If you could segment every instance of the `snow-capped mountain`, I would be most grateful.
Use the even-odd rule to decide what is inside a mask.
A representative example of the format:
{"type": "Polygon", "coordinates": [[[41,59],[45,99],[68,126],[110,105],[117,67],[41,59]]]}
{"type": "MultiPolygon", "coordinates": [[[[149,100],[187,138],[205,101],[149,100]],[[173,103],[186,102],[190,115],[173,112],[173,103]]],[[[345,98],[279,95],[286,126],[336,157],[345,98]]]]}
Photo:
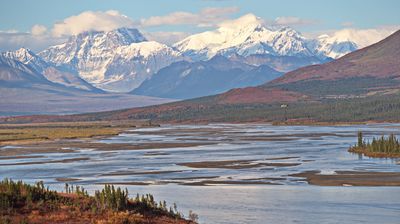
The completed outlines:
{"type": "Polygon", "coordinates": [[[305,42],[305,38],[299,33],[291,28],[285,27],[276,30],[268,29],[263,23],[261,19],[252,14],[248,14],[235,20],[221,24],[217,30],[200,33],[192,35],[177,43],[173,46],[185,54],[196,60],[201,59],[208,59],[217,54],[223,54],[236,53],[243,56],[258,54],[283,55],[288,56],[310,56],[312,55],[305,42]]]}
{"type": "Polygon", "coordinates": [[[309,41],[309,45],[311,49],[314,49],[314,54],[316,54],[316,56],[323,57],[328,57],[333,58],[335,59],[343,56],[358,49],[358,45],[349,38],[341,39],[336,36],[330,36],[326,34],[322,35],[321,35],[315,40],[309,41]]]}
{"type": "Polygon", "coordinates": [[[104,72],[104,78],[100,83],[96,83],[97,86],[105,90],[114,91],[120,91],[127,92],[139,86],[144,81],[160,70],[160,69],[169,65],[172,63],[182,59],[180,53],[168,46],[154,41],[146,41],[138,43],[133,43],[127,46],[122,46],[116,49],[112,60],[108,63],[104,72]]]}
{"type": "Polygon", "coordinates": [[[33,74],[42,76],[49,81],[69,87],[90,91],[98,91],[98,90],[75,74],[68,71],[64,71],[46,62],[40,57],[30,50],[25,48],[21,48],[15,51],[11,51],[3,52],[2,55],[5,58],[10,59],[8,65],[13,68],[20,70],[26,70],[26,68],[22,68],[18,63],[11,63],[11,61],[16,61],[21,63],[27,66],[30,71],[25,71],[29,74],[33,74]]]}
{"type": "Polygon", "coordinates": [[[359,30],[355,29],[343,29],[329,34],[325,34],[321,35],[315,40],[311,41],[311,48],[313,48],[316,54],[330,57],[336,59],[354,51],[368,46],[377,42],[385,38],[393,33],[391,31],[383,29],[382,30],[374,29],[359,30]]]}
{"type": "Polygon", "coordinates": [[[4,54],[0,54],[0,82],[4,83],[9,82],[16,83],[20,82],[35,83],[42,83],[47,81],[43,75],[39,73],[34,69],[32,67],[12,58],[8,57],[3,53],[4,54]]]}
{"type": "Polygon", "coordinates": [[[45,60],[49,61],[57,65],[68,65],[75,66],[80,70],[85,69],[90,70],[94,67],[98,66],[105,59],[113,56],[112,52],[119,47],[128,45],[132,43],[141,42],[146,40],[142,34],[136,29],[121,28],[116,30],[105,32],[91,31],[82,33],[78,35],[71,36],[68,41],[62,44],[50,47],[38,54],[45,60]],[[93,64],[86,65],[87,60],[93,62],[93,64]]]}
{"type": "MultiPolygon", "coordinates": [[[[264,24],[263,20],[252,14],[248,14],[234,20],[220,24],[219,28],[215,30],[192,35],[175,44],[174,47],[180,51],[185,55],[190,57],[194,60],[207,60],[217,54],[228,55],[234,53],[244,56],[255,55],[284,56],[307,57],[317,57],[322,60],[329,58],[335,59],[353,51],[378,41],[390,34],[380,35],[364,35],[373,37],[382,36],[373,40],[363,38],[364,33],[357,31],[347,29],[339,31],[329,35],[322,35],[315,39],[305,37],[300,33],[289,27],[270,27],[264,24]]],[[[375,31],[371,30],[370,33],[375,31]]]]}
{"type": "MultiPolygon", "coordinates": [[[[263,20],[252,14],[247,14],[237,19],[220,24],[218,29],[192,35],[178,42],[171,47],[154,41],[148,41],[137,29],[129,28],[121,28],[110,31],[89,31],[70,37],[65,43],[51,47],[39,53],[37,58],[29,58],[29,54],[20,51],[16,56],[25,63],[34,61],[39,70],[45,63],[51,65],[58,70],[77,75],[92,85],[107,91],[118,92],[128,92],[138,87],[142,83],[150,78],[161,69],[175,62],[183,60],[192,61],[206,61],[217,55],[229,57],[238,56],[237,60],[254,66],[266,65],[280,72],[288,72],[303,66],[322,63],[342,56],[367,45],[362,33],[351,31],[341,31],[328,35],[322,35],[315,39],[307,38],[292,28],[267,26],[263,20]]],[[[54,72],[44,72],[47,78],[56,82],[62,79],[63,75],[54,75],[54,72]]]]}
{"type": "Polygon", "coordinates": [[[44,71],[49,65],[44,60],[29,49],[25,48],[21,48],[15,51],[11,51],[3,52],[2,54],[4,57],[18,61],[26,65],[28,65],[40,73],[44,71]]]}
{"type": "Polygon", "coordinates": [[[39,53],[43,59],[58,66],[62,66],[70,70],[76,71],[80,77],[99,88],[110,91],[123,92],[130,91],[151,75],[162,67],[166,66],[178,59],[179,54],[175,51],[165,45],[154,42],[148,42],[144,36],[136,29],[128,28],[122,28],[106,32],[92,31],[73,36],[65,43],[51,47],[39,53]]]}

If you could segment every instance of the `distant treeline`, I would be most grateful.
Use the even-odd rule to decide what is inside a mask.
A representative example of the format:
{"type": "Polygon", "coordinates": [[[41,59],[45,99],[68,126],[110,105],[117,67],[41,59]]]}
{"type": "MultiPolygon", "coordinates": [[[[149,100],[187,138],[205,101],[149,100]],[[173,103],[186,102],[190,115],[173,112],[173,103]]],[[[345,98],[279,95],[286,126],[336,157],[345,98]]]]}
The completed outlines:
{"type": "Polygon", "coordinates": [[[289,120],[305,120],[329,122],[344,122],[367,121],[373,120],[376,121],[400,121],[400,95],[391,95],[389,96],[379,96],[364,98],[342,99],[325,99],[321,101],[310,102],[291,102],[293,103],[282,102],[271,104],[225,104],[211,103],[214,101],[213,97],[200,99],[191,101],[187,106],[176,109],[158,112],[141,112],[130,115],[130,118],[141,119],[151,119],[160,122],[168,122],[172,121],[179,122],[235,122],[258,121],[265,121],[276,122],[283,121],[287,118],[289,120]],[[281,108],[281,104],[288,104],[285,118],[285,109],[281,108]]]}

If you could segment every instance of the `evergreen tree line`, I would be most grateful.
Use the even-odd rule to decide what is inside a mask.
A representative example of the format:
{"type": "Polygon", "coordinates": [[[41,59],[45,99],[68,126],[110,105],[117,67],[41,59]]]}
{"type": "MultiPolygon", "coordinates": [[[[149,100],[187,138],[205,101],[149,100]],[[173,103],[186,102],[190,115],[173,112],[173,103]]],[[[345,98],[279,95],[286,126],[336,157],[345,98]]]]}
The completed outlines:
{"type": "Polygon", "coordinates": [[[129,193],[126,187],[123,191],[120,187],[115,188],[113,185],[106,185],[101,191],[96,189],[95,194],[96,208],[103,209],[111,209],[115,211],[133,210],[140,211],[150,211],[157,212],[161,214],[168,214],[174,217],[178,218],[182,218],[184,216],[179,212],[178,212],[176,204],[168,208],[166,201],[161,201],[157,203],[154,199],[153,195],[150,194],[142,195],[137,194],[135,199],[131,199],[128,197],[129,193]]]}
{"type": "Polygon", "coordinates": [[[5,179],[0,182],[0,210],[5,210],[7,209],[20,207],[34,202],[41,201],[45,202],[52,201],[57,201],[59,198],[57,192],[49,190],[49,189],[44,187],[43,181],[38,182],[34,185],[30,185],[22,182],[21,180],[16,182],[9,179],[5,179]]]}
{"type": "MultiPolygon", "coordinates": [[[[15,209],[22,208],[33,203],[38,203],[49,209],[55,209],[62,205],[74,206],[82,210],[90,210],[95,214],[111,210],[116,212],[123,211],[131,211],[142,214],[167,215],[176,218],[183,218],[184,216],[178,211],[175,203],[169,209],[165,201],[156,202],[152,194],[141,195],[137,194],[136,198],[128,198],[129,193],[126,187],[123,191],[120,187],[115,188],[113,185],[107,185],[101,190],[95,191],[94,197],[90,196],[86,190],[82,187],[65,184],[65,193],[76,195],[80,197],[68,197],[51,190],[45,187],[42,181],[32,185],[27,184],[21,181],[14,181],[10,179],[4,179],[0,184],[0,214],[6,214],[15,209]]],[[[197,217],[197,214],[192,213],[190,218],[197,217]]]]}
{"type": "Polygon", "coordinates": [[[78,186],[70,185],[67,183],[65,183],[65,192],[69,194],[76,194],[80,196],[83,196],[88,197],[89,195],[87,191],[82,187],[78,186]]]}
{"type": "Polygon", "coordinates": [[[367,142],[364,140],[362,132],[358,132],[358,141],[356,147],[365,149],[366,150],[370,152],[385,153],[395,154],[400,153],[400,143],[399,141],[393,133],[386,137],[383,135],[379,138],[373,138],[371,142],[367,142]]]}

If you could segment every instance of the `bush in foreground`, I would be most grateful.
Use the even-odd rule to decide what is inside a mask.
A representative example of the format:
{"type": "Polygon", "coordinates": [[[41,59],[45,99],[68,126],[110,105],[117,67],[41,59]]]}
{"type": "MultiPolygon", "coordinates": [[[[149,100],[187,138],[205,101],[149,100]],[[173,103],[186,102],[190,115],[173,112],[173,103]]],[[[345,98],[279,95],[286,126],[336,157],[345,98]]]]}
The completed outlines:
{"type": "Polygon", "coordinates": [[[165,201],[157,203],[151,194],[143,195],[138,195],[133,199],[129,198],[127,189],[116,188],[112,185],[107,185],[101,190],[95,192],[95,196],[90,196],[84,188],[77,186],[70,186],[66,184],[65,189],[66,193],[60,193],[50,190],[44,186],[43,182],[39,182],[34,185],[30,185],[19,181],[15,181],[8,179],[4,179],[0,184],[0,223],[107,223],[122,223],[126,224],[133,223],[183,223],[195,223],[198,215],[191,213],[190,218],[194,221],[189,221],[184,219],[181,213],[177,211],[176,205],[168,208],[165,201]]]}

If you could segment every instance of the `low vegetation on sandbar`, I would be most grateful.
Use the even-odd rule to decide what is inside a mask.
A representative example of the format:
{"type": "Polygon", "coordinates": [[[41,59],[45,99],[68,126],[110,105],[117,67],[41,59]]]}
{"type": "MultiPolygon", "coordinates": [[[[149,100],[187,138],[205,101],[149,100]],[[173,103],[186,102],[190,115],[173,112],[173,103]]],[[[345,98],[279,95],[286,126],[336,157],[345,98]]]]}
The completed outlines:
{"type": "Polygon", "coordinates": [[[189,220],[184,219],[183,215],[178,211],[175,204],[170,208],[165,201],[157,203],[152,195],[137,195],[136,198],[129,198],[127,189],[116,188],[112,185],[105,185],[104,189],[95,192],[95,196],[90,196],[83,187],[65,185],[65,192],[61,193],[50,190],[44,186],[43,182],[38,182],[34,185],[30,185],[19,181],[13,181],[5,178],[0,184],[0,223],[100,223],[127,224],[152,223],[156,224],[167,223],[171,223],[183,224],[196,223],[198,217],[196,213],[189,212],[189,220]]]}
{"type": "Polygon", "coordinates": [[[357,145],[350,147],[348,151],[353,153],[357,153],[365,155],[371,157],[378,157],[382,158],[386,157],[399,158],[400,156],[400,143],[399,141],[394,134],[392,134],[387,137],[383,136],[383,135],[379,138],[373,138],[371,142],[366,142],[363,136],[362,132],[358,132],[358,140],[357,145]]]}

